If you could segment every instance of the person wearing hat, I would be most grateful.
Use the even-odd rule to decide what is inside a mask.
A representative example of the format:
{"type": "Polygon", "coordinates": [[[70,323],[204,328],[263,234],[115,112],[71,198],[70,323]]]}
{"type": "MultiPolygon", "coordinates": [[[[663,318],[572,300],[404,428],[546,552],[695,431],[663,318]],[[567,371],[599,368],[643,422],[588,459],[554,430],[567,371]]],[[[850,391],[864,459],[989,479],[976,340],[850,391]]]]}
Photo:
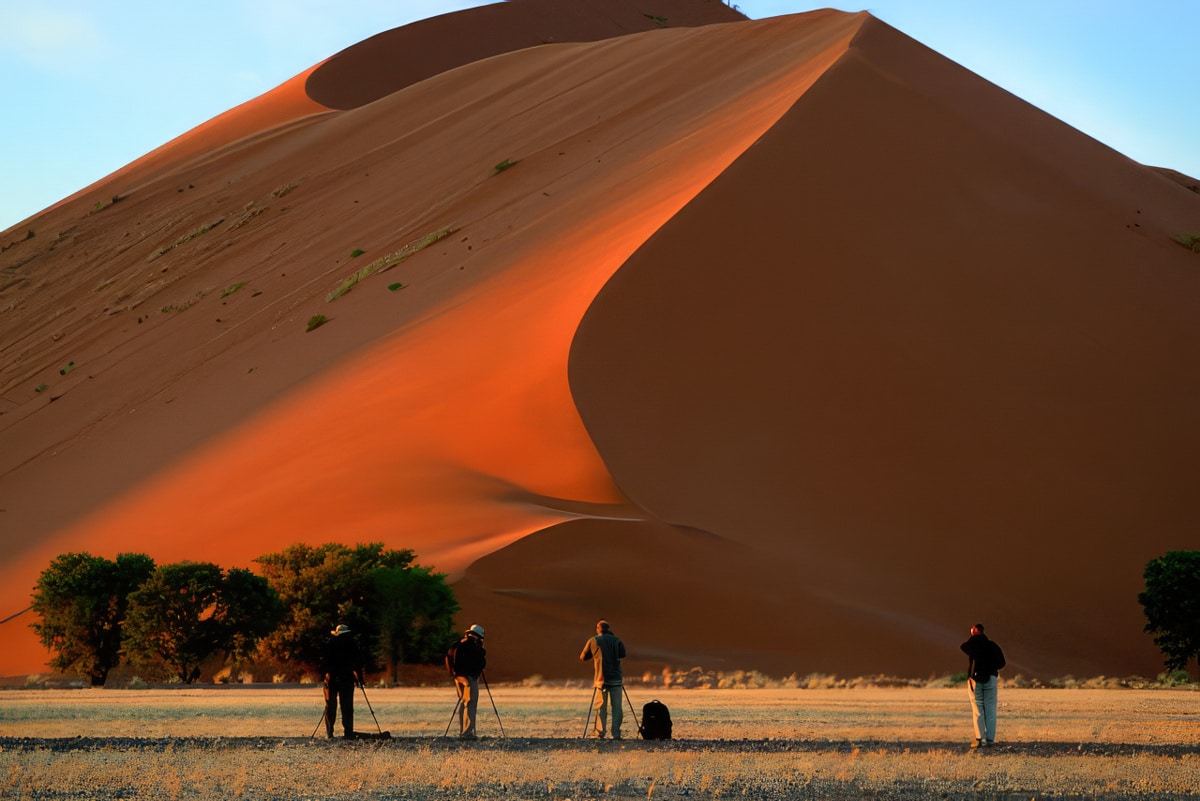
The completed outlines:
{"type": "Polygon", "coordinates": [[[594,669],[594,680],[593,707],[595,720],[594,729],[598,738],[605,738],[606,712],[611,703],[611,731],[613,740],[620,740],[623,717],[622,699],[623,685],[621,661],[626,655],[624,644],[611,630],[609,622],[602,619],[596,623],[596,635],[588,639],[580,656],[581,661],[592,661],[594,669]]]}
{"type": "Polygon", "coordinates": [[[363,682],[363,670],[362,659],[349,626],[340,624],[330,632],[331,636],[326,648],[321,665],[324,686],[325,714],[324,718],[327,737],[333,738],[335,720],[339,703],[341,707],[343,732],[346,739],[354,739],[354,718],[353,703],[355,686],[363,682]]]}
{"type": "Polygon", "coordinates": [[[486,666],[486,652],[482,643],[485,633],[482,626],[474,624],[464,632],[462,639],[448,650],[446,661],[446,667],[453,676],[459,701],[460,737],[473,740],[476,736],[476,719],[478,700],[478,684],[480,676],[486,666]]]}

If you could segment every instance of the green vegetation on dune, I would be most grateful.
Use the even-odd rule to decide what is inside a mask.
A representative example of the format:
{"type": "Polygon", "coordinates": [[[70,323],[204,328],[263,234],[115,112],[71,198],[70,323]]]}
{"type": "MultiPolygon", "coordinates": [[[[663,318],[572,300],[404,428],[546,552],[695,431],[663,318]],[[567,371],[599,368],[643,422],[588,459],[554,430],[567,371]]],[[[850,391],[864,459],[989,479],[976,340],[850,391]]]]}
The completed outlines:
{"type": "Polygon", "coordinates": [[[326,301],[331,302],[350,291],[356,284],[373,274],[384,271],[410,258],[418,252],[448,236],[456,230],[451,225],[432,232],[405,245],[396,251],[373,261],[343,280],[339,286],[327,295],[326,301]]]}

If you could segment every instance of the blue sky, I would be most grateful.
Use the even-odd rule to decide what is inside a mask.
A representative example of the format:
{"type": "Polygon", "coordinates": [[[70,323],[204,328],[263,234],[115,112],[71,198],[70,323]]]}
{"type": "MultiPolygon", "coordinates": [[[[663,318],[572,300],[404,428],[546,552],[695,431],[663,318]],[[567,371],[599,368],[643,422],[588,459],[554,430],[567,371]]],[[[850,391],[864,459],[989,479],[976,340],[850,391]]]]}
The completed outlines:
{"type": "MultiPolygon", "coordinates": [[[[407,22],[485,3],[423,0],[167,0],[0,0],[0,95],[4,114],[0,132],[0,230],[5,230],[208,119],[270,89],[347,46],[407,22]]],[[[851,11],[866,10],[955,61],[1136,160],[1200,176],[1200,105],[1197,101],[1200,49],[1195,44],[1200,0],[880,0],[869,5],[788,0],[740,0],[739,9],[754,19],[799,12],[825,5],[851,11]]]]}

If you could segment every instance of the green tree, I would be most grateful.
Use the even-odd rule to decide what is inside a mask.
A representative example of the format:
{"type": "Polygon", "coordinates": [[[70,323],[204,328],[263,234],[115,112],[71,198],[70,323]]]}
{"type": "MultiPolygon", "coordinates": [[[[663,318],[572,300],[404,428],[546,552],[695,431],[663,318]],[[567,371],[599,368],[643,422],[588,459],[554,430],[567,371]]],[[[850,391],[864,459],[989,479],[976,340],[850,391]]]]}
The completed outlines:
{"type": "Polygon", "coordinates": [[[263,641],[263,654],[286,663],[298,664],[311,671],[318,667],[332,628],[341,622],[350,626],[365,654],[376,656],[394,672],[397,661],[414,661],[432,654],[430,643],[437,639],[439,648],[445,644],[441,626],[457,608],[444,577],[414,565],[415,553],[409,549],[391,550],[378,543],[361,544],[351,547],[333,542],[316,547],[298,543],[279,553],[261,556],[256,560],[287,609],[283,623],[263,641]],[[400,628],[413,628],[413,632],[401,636],[400,628]],[[393,592],[398,593],[395,602],[384,597],[393,592]],[[417,575],[406,577],[409,571],[417,571],[417,575]]]}
{"type": "Polygon", "coordinates": [[[51,668],[66,673],[79,673],[87,677],[94,686],[104,684],[109,671],[119,663],[123,624],[128,597],[154,570],[154,560],[143,554],[120,554],[112,561],[83,552],[60,554],[39,577],[32,598],[32,609],[41,619],[30,624],[45,647],[52,651],[51,668]]]}
{"type": "Polygon", "coordinates": [[[265,578],[245,569],[235,568],[227,571],[222,582],[221,598],[217,605],[214,615],[219,624],[219,649],[225,653],[234,669],[249,662],[257,652],[260,640],[270,634],[283,619],[285,609],[278,595],[265,578]]]}
{"type": "Polygon", "coordinates": [[[393,683],[398,680],[398,666],[403,663],[427,664],[441,660],[447,645],[455,639],[454,616],[460,608],[444,575],[420,566],[401,568],[378,568],[370,573],[372,592],[368,600],[372,622],[377,631],[377,654],[393,683]]]}
{"type": "Polygon", "coordinates": [[[125,625],[123,652],[131,666],[154,676],[173,676],[183,683],[190,683],[198,677],[199,664],[215,651],[219,636],[215,612],[220,596],[222,569],[213,563],[183,562],[160,566],[138,590],[131,594],[125,625]]]}
{"type": "Polygon", "coordinates": [[[364,603],[371,590],[368,575],[372,570],[383,567],[403,568],[411,564],[416,555],[411,550],[386,550],[381,543],[359,544],[353,547],[337,543],[328,543],[317,547],[297,543],[278,553],[260,556],[256,560],[267,580],[278,594],[285,607],[284,621],[263,642],[262,649],[265,655],[285,663],[297,664],[312,672],[318,668],[329,637],[329,631],[341,622],[354,629],[359,646],[365,652],[373,651],[373,637],[364,603]]]}
{"type": "Polygon", "coordinates": [[[255,652],[260,638],[271,630],[281,617],[282,609],[278,596],[265,579],[243,569],[231,569],[226,573],[213,563],[184,562],[159,567],[131,597],[126,619],[123,652],[134,667],[158,675],[171,676],[187,684],[199,677],[199,665],[212,655],[224,654],[235,664],[246,660],[255,652]]]}
{"type": "Polygon", "coordinates": [[[1144,569],[1145,590],[1138,596],[1148,622],[1143,630],[1153,635],[1155,643],[1164,654],[1166,670],[1186,670],[1191,659],[1200,659],[1200,551],[1171,551],[1149,562],[1144,569]]]}

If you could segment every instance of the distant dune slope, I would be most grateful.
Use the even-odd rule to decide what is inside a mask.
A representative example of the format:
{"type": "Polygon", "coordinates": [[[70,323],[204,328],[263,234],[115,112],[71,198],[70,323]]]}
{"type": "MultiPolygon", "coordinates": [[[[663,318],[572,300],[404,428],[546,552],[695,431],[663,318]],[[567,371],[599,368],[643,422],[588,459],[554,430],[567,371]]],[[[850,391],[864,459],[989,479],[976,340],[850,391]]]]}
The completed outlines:
{"type": "Polygon", "coordinates": [[[314,69],[304,85],[309,97],[329,108],[346,109],[359,107],[413,84],[468,63],[537,45],[566,42],[591,42],[659,28],[702,25],[745,20],[745,16],[718,0],[655,0],[652,14],[641,10],[641,5],[624,2],[562,2],[558,0],[510,0],[424,20],[380,34],[344,50],[314,69]]]}

